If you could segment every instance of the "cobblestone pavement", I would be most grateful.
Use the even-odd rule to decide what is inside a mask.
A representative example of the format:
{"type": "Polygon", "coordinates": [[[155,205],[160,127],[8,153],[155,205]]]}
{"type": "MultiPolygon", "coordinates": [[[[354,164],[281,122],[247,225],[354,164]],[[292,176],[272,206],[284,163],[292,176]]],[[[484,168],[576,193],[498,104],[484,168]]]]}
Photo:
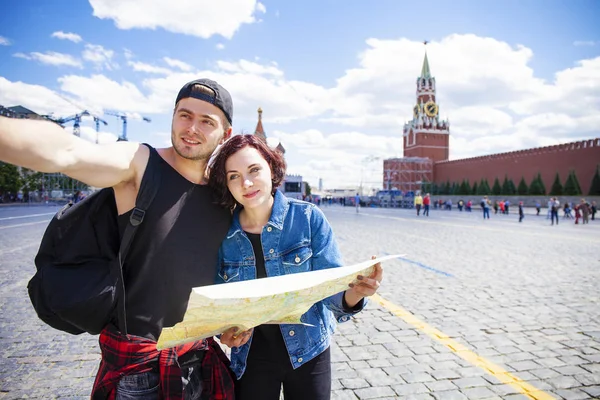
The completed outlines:
{"type": "MultiPolygon", "coordinates": [[[[413,211],[386,209],[361,209],[359,215],[351,208],[332,206],[323,208],[334,229],[347,264],[362,261],[371,255],[406,254],[405,259],[384,263],[385,277],[379,294],[383,300],[373,299],[365,311],[349,322],[340,325],[332,347],[333,367],[333,399],[409,398],[414,399],[520,399],[532,398],[583,399],[600,398],[600,221],[581,226],[561,219],[559,226],[550,226],[545,217],[528,215],[520,225],[516,215],[499,215],[483,222],[480,213],[431,211],[431,217],[416,217],[413,211]]],[[[43,398],[88,398],[99,359],[96,337],[87,335],[73,336],[52,330],[38,320],[27,298],[26,285],[34,270],[33,259],[43,231],[56,207],[1,207],[0,215],[0,399],[43,398]]]]}

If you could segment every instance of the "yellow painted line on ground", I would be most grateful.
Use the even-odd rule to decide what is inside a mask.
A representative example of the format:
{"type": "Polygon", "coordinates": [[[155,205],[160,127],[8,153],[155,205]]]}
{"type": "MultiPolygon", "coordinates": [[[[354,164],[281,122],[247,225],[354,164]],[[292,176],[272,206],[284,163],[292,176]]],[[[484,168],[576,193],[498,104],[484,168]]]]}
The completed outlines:
{"type": "Polygon", "coordinates": [[[529,384],[517,377],[513,375],[500,366],[478,355],[442,332],[422,321],[418,318],[408,311],[383,298],[379,295],[375,294],[371,298],[383,307],[409,324],[415,327],[448,348],[462,358],[474,365],[482,369],[502,382],[511,386],[529,398],[536,400],[545,400],[556,399],[553,396],[529,384]]]}

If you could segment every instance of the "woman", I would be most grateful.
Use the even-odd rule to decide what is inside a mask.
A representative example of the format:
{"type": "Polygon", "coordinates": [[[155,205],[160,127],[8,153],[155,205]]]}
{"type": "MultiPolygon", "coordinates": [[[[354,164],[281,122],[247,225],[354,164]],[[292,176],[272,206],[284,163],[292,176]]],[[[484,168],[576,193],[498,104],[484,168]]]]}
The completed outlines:
{"type": "MultiPolygon", "coordinates": [[[[235,207],[232,225],[220,250],[217,283],[231,282],[343,266],[342,260],[330,226],[319,208],[306,202],[286,198],[277,188],[285,177],[285,163],[282,156],[253,135],[240,135],[232,138],[222,146],[211,167],[209,182],[221,204],[226,207],[235,207]]],[[[335,320],[342,322],[361,310],[365,303],[364,297],[375,293],[384,273],[378,263],[371,277],[356,277],[361,283],[315,304],[301,317],[304,324],[262,325],[243,333],[230,330],[221,335],[221,342],[232,348],[231,367],[238,379],[236,383],[236,399],[279,399],[282,383],[286,400],[303,399],[329,399],[331,390],[330,338],[335,328],[335,320]]]]}

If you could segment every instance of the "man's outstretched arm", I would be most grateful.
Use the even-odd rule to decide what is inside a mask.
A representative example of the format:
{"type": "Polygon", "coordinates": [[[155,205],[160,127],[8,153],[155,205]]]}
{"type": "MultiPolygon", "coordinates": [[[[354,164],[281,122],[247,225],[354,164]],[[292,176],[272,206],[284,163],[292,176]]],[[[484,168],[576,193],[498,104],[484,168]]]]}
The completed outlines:
{"type": "Polygon", "coordinates": [[[136,164],[140,164],[141,158],[147,160],[147,148],[136,143],[128,142],[121,142],[104,145],[98,145],[87,141],[70,134],[56,124],[48,121],[41,121],[0,117],[0,160],[42,172],[60,172],[89,185],[97,187],[108,187],[133,180],[136,175],[136,164]]]}

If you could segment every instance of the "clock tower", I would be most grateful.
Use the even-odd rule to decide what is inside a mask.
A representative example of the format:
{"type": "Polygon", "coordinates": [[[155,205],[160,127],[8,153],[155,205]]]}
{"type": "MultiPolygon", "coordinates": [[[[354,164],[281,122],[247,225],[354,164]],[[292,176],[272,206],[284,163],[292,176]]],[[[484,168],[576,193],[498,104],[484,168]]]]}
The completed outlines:
{"type": "Polygon", "coordinates": [[[439,118],[439,106],[436,101],[436,82],[430,71],[427,53],[425,53],[421,74],[416,81],[416,103],[413,108],[413,119],[404,125],[403,132],[404,157],[415,157],[428,158],[435,162],[448,160],[449,156],[449,122],[439,118]]]}

